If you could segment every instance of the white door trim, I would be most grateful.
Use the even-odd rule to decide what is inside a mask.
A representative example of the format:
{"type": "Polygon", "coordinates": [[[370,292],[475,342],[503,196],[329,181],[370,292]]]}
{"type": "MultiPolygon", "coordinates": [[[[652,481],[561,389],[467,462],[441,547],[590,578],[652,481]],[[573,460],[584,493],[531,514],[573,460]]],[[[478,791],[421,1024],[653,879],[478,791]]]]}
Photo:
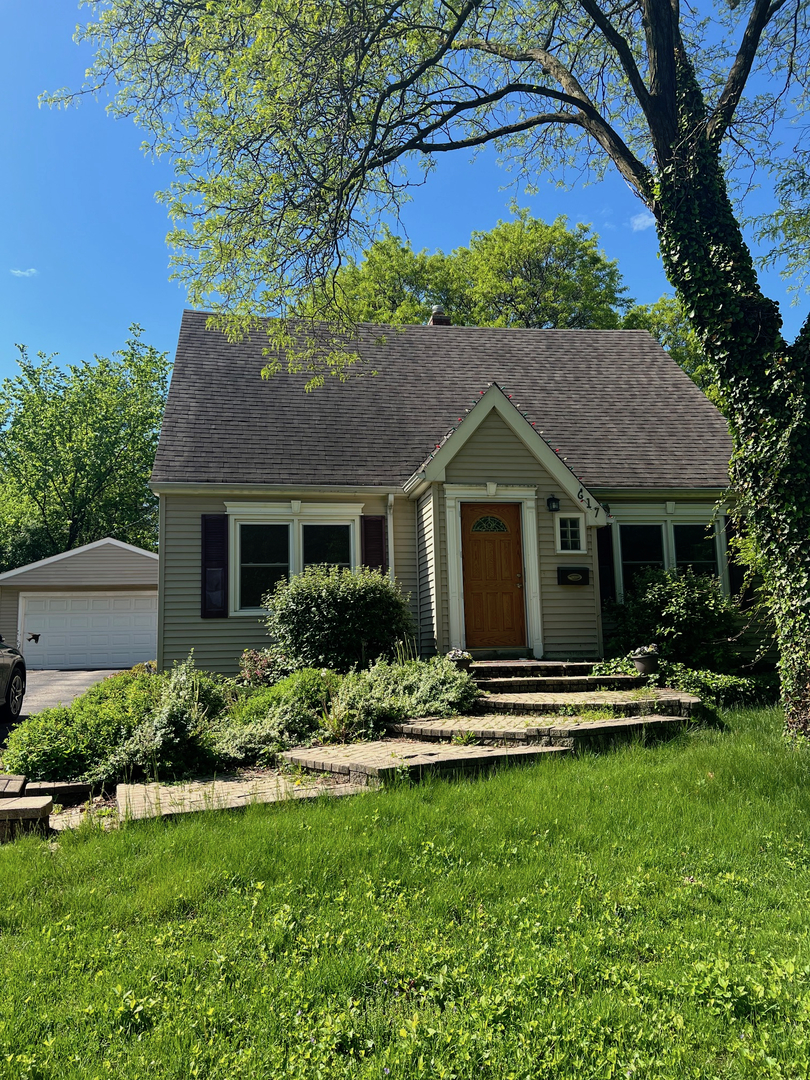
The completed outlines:
{"type": "Polygon", "coordinates": [[[543,653],[536,487],[514,486],[499,484],[465,485],[447,483],[443,485],[445,497],[448,569],[448,595],[450,648],[466,648],[461,541],[461,502],[503,503],[521,503],[523,561],[524,565],[524,599],[526,610],[526,632],[527,646],[536,658],[542,658],[543,653]]]}

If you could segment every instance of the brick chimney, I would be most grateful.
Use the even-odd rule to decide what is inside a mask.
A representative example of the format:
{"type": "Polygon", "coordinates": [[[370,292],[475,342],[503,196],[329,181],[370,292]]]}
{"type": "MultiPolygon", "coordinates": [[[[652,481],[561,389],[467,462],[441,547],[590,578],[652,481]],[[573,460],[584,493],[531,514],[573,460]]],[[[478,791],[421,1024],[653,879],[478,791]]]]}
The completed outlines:
{"type": "Polygon", "coordinates": [[[446,314],[440,305],[433,305],[432,312],[428,325],[433,326],[448,326],[452,325],[450,316],[446,314]]]}

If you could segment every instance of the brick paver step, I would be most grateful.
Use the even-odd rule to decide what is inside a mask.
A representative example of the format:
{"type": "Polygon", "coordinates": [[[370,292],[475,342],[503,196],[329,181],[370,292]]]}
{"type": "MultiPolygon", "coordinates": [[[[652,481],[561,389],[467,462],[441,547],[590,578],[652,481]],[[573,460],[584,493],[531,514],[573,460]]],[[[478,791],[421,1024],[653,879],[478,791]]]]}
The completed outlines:
{"type": "Polygon", "coordinates": [[[588,717],[566,717],[534,715],[524,716],[494,714],[489,716],[460,716],[448,718],[424,718],[388,726],[390,732],[407,738],[427,741],[448,740],[465,736],[473,737],[485,744],[515,744],[549,746],[559,745],[575,747],[579,744],[592,744],[595,736],[601,742],[617,737],[631,737],[652,732],[675,734],[683,729],[685,717],[655,714],[594,720],[588,717]]]}
{"type": "Polygon", "coordinates": [[[313,777],[304,782],[296,781],[293,777],[274,775],[250,778],[228,777],[177,784],[119,784],[115,792],[119,820],[132,820],[224,809],[241,809],[251,805],[315,798],[325,795],[335,797],[357,793],[360,789],[357,785],[349,783],[325,783],[313,777]]]}
{"type": "Polygon", "coordinates": [[[13,839],[16,835],[42,828],[48,829],[49,817],[53,807],[53,800],[49,797],[40,796],[32,797],[23,796],[16,798],[7,798],[0,800],[0,842],[13,839]]]}
{"type": "Polygon", "coordinates": [[[591,674],[595,662],[565,661],[509,660],[510,661],[492,660],[490,661],[473,661],[469,672],[476,680],[503,677],[524,677],[531,676],[542,677],[585,676],[591,674]]]}
{"type": "Polygon", "coordinates": [[[582,675],[561,677],[551,676],[516,676],[480,679],[475,679],[481,689],[495,693],[562,693],[578,691],[637,689],[647,685],[647,677],[628,675],[607,675],[601,676],[582,675]]]}
{"type": "Polygon", "coordinates": [[[91,796],[91,784],[76,781],[44,781],[30,781],[26,786],[26,795],[50,796],[55,802],[65,806],[74,806],[86,802],[91,796]]]}
{"type": "Polygon", "coordinates": [[[385,781],[402,774],[417,778],[424,773],[492,768],[497,765],[514,764],[538,759],[545,755],[556,755],[567,752],[566,747],[526,745],[500,747],[444,744],[432,745],[420,741],[397,739],[335,746],[299,748],[284,752],[281,756],[291,764],[310,771],[334,773],[350,777],[353,783],[364,783],[385,781]]]}
{"type": "Polygon", "coordinates": [[[600,691],[569,693],[559,693],[489,694],[479,700],[478,709],[485,712],[502,712],[518,714],[548,714],[557,713],[561,710],[576,710],[609,706],[619,715],[638,716],[650,713],[690,716],[700,703],[699,697],[670,690],[655,688],[642,696],[632,691],[600,691]]]}
{"type": "Polygon", "coordinates": [[[0,799],[16,798],[23,795],[26,787],[26,776],[7,774],[0,774],[0,799]]]}

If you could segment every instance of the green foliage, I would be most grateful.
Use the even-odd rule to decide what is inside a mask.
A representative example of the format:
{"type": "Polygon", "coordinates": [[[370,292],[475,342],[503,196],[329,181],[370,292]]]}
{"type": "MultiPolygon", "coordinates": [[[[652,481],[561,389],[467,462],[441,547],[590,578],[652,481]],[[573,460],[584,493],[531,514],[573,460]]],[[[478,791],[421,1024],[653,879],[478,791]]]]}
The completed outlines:
{"type": "Polygon", "coordinates": [[[164,406],[170,367],[165,355],[141,342],[141,328],[134,325],[124,350],[61,371],[52,358],[40,353],[38,363],[30,360],[24,347],[20,347],[20,376],[5,379],[0,387],[0,561],[5,568],[41,559],[108,536],[153,550],[157,547],[157,499],[148,488],[164,406]]]}
{"type": "Polygon", "coordinates": [[[719,581],[707,575],[696,575],[689,567],[678,570],[652,570],[640,575],[621,603],[612,604],[607,612],[611,627],[608,644],[609,651],[620,655],[653,642],[657,644],[662,657],[686,664],[690,667],[724,671],[733,666],[736,652],[733,638],[739,629],[739,615],[733,602],[723,594],[719,581]]]}
{"type": "Polygon", "coordinates": [[[345,676],[333,696],[324,718],[325,733],[335,741],[372,737],[382,732],[386,723],[427,716],[449,716],[468,711],[481,693],[469,675],[444,657],[436,656],[427,661],[413,660],[395,664],[381,659],[366,670],[351,672],[345,676]]]}
{"type": "Polygon", "coordinates": [[[214,1080],[284,1077],[290,1080],[411,1080],[418,1077],[601,1080],[788,1080],[808,1071],[810,955],[806,913],[810,873],[810,754],[784,746],[778,710],[728,713],[726,733],[703,729],[662,745],[503,771],[486,779],[397,787],[352,799],[316,800],[134,824],[108,833],[61,834],[58,846],[33,838],[3,847],[1,865],[4,996],[0,1054],[7,1077],[203,1077],[214,1080]]]}
{"type": "Polygon", "coordinates": [[[282,580],[264,600],[264,606],[268,609],[267,628],[280,650],[297,664],[347,671],[354,665],[364,666],[380,656],[393,654],[397,642],[408,637],[413,633],[412,617],[400,586],[379,571],[365,568],[355,570],[317,565],[309,567],[288,582],[282,580]]]}
{"type": "MultiPolygon", "coordinates": [[[[620,314],[628,305],[616,261],[609,261],[598,247],[598,238],[582,223],[569,230],[566,218],[560,217],[550,224],[532,218],[527,210],[519,209],[514,220],[498,223],[492,230],[473,232],[469,247],[460,247],[450,254],[418,252],[386,230],[382,238],[371,244],[360,263],[350,258],[328,286],[349,318],[356,322],[397,323],[427,323],[433,305],[439,303],[458,325],[611,329],[620,326],[620,314]]],[[[307,310],[316,311],[320,305],[311,300],[307,310]]]]}
{"type": "Polygon", "coordinates": [[[12,729],[2,756],[4,770],[24,774],[30,779],[82,779],[113,755],[119,747],[127,743],[144,718],[151,716],[157,707],[164,684],[162,677],[151,675],[133,675],[127,672],[112,676],[91,687],[68,707],[60,706],[45,710],[26,719],[12,729]]]}
{"type": "MultiPolygon", "coordinates": [[[[661,660],[657,671],[647,677],[647,685],[672,689],[699,696],[704,704],[716,708],[722,708],[763,703],[772,703],[778,696],[778,679],[775,674],[767,673],[749,676],[722,673],[712,670],[697,670],[680,663],[661,660]]],[[[638,674],[630,656],[620,656],[595,664],[593,675],[638,674]]]]}

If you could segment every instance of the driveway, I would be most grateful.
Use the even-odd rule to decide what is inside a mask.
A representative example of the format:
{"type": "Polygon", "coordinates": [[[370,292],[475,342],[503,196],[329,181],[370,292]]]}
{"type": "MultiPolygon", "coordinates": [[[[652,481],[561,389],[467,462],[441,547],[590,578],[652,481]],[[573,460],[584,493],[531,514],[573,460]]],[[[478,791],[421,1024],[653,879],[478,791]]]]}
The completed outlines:
{"type": "Polygon", "coordinates": [[[115,673],[115,670],[73,670],[69,671],[51,670],[40,670],[27,672],[27,686],[21,718],[34,714],[59,704],[68,705],[78,696],[94,684],[115,673]]]}

